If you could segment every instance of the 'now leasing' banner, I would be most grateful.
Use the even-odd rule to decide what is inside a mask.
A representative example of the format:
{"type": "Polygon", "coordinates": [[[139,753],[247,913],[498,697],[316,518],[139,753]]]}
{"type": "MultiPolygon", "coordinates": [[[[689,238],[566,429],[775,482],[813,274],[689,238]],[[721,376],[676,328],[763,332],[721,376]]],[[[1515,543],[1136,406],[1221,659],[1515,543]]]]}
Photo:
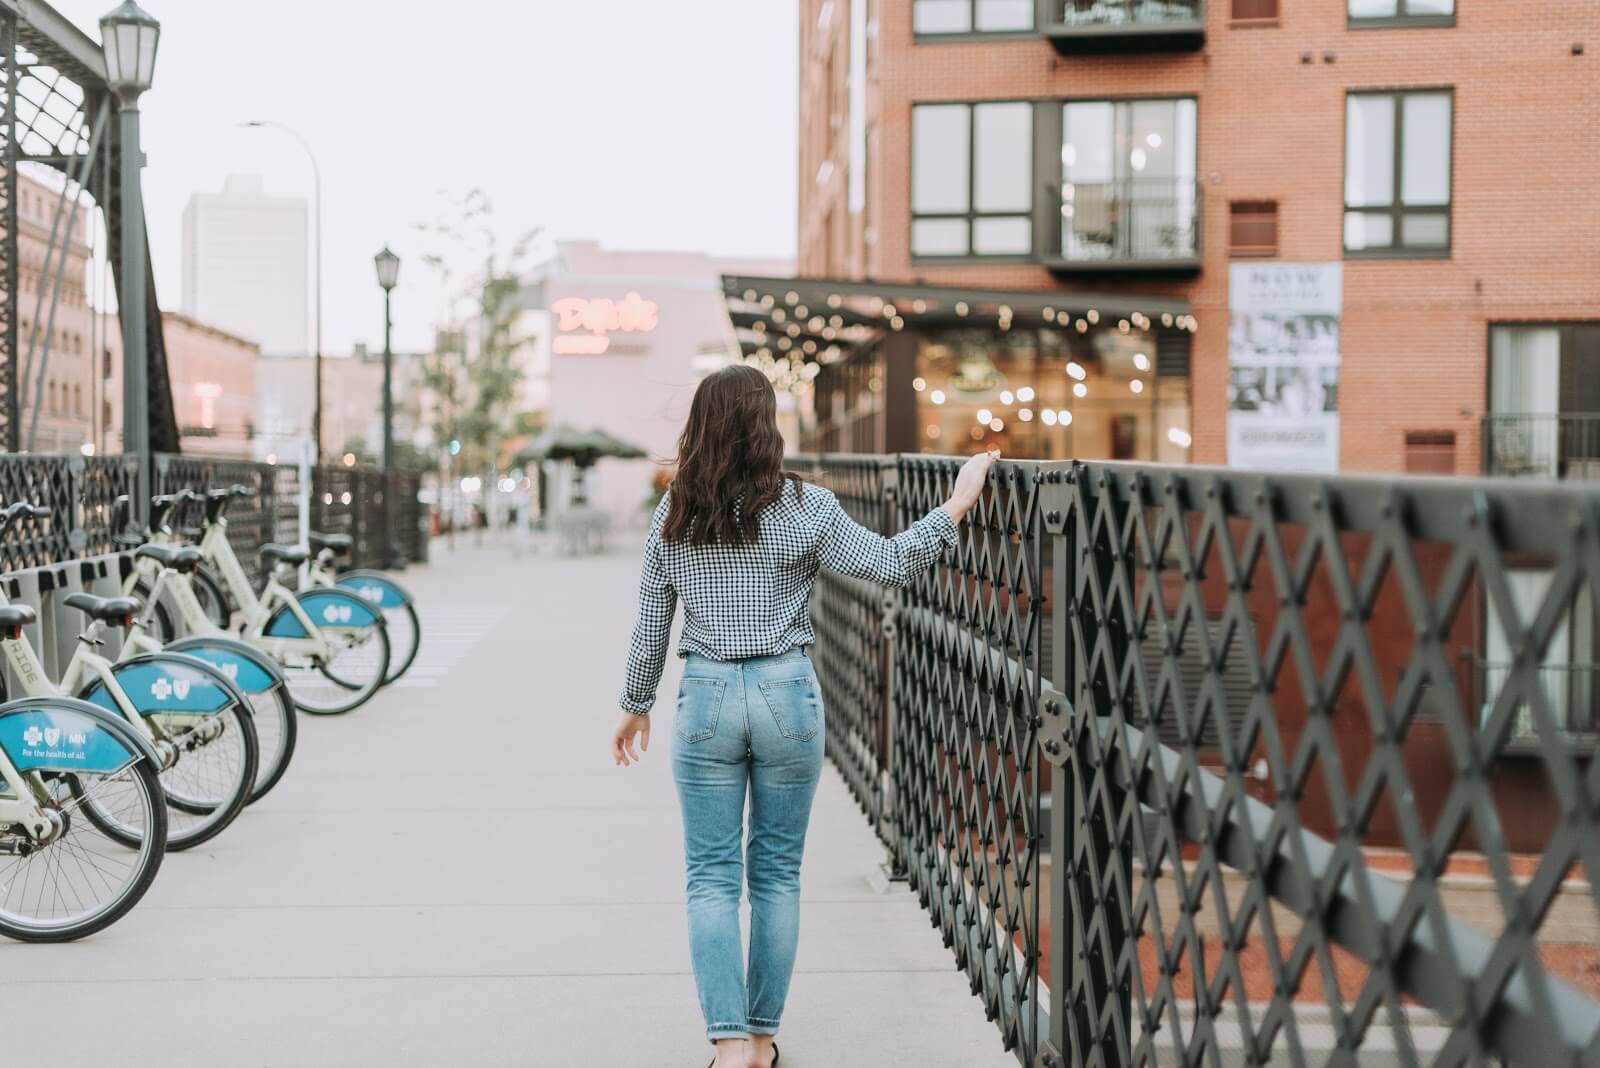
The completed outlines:
{"type": "Polygon", "coordinates": [[[1228,463],[1239,468],[1331,473],[1338,469],[1339,441],[1338,386],[1340,358],[1339,328],[1342,305],[1342,263],[1234,263],[1230,272],[1228,463]]]}

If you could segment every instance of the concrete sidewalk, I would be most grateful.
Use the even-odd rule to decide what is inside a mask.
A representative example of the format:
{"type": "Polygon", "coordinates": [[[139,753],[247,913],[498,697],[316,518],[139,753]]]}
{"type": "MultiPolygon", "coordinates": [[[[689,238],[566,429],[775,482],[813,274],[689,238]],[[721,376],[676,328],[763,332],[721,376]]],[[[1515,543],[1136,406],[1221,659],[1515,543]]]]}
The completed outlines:
{"type": "MultiPolygon", "coordinates": [[[[168,858],[150,895],[123,921],[87,941],[59,947],[0,943],[0,1001],[11,1024],[1,1045],[9,1062],[139,1065],[519,1065],[699,1068],[708,1058],[688,963],[679,823],[668,764],[671,701],[680,662],[671,659],[658,708],[656,747],[636,769],[613,768],[606,749],[634,603],[636,559],[631,550],[579,561],[466,547],[451,552],[436,542],[433,563],[403,576],[418,594],[425,639],[418,663],[404,682],[345,718],[302,717],[299,751],[281,786],[208,846],[168,858]]],[[[805,913],[800,957],[781,1039],[784,1066],[822,1068],[904,1064],[943,1068],[1015,1065],[914,898],[900,887],[880,896],[867,882],[883,855],[831,766],[820,790],[804,872],[805,913]]]]}

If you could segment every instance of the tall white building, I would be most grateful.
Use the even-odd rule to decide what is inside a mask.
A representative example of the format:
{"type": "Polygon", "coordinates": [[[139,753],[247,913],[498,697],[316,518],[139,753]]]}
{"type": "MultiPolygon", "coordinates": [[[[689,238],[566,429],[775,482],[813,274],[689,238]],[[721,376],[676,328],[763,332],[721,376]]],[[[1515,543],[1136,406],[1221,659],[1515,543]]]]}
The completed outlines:
{"type": "Polygon", "coordinates": [[[292,355],[308,352],[308,217],[306,199],[267,195],[259,175],[227,177],[221,193],[193,193],[183,214],[182,307],[185,313],[259,343],[263,354],[292,355]]]}

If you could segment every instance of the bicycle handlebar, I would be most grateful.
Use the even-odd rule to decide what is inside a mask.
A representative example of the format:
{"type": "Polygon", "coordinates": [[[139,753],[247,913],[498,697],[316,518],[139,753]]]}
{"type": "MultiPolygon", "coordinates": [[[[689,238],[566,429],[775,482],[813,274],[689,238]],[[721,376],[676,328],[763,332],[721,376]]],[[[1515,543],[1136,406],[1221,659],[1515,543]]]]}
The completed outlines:
{"type": "Polygon", "coordinates": [[[52,509],[26,501],[17,501],[0,511],[0,535],[4,534],[23,516],[34,518],[47,518],[52,516],[52,509]]]}

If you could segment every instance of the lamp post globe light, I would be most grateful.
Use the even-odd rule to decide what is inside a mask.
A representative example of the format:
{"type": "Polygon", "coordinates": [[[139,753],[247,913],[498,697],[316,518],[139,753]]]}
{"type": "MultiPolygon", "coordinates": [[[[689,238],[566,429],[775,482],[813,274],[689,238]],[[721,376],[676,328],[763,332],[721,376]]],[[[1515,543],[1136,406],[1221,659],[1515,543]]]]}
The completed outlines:
{"type": "Polygon", "coordinates": [[[116,95],[119,107],[120,221],[121,284],[118,295],[123,346],[123,450],[139,457],[131,494],[131,520],[141,529],[147,513],[151,483],[148,380],[146,242],[141,190],[142,151],[140,145],[139,97],[151,87],[160,33],[160,23],[131,0],[127,0],[99,20],[108,87],[116,95]]]}
{"type": "MultiPolygon", "coordinates": [[[[388,511],[388,494],[394,489],[393,391],[390,299],[392,290],[397,284],[400,261],[398,256],[386,246],[374,257],[377,280],[384,293],[383,402],[383,459],[386,515],[388,511]]],[[[394,532],[390,529],[385,548],[386,566],[393,566],[398,557],[394,547],[394,532]]]]}

